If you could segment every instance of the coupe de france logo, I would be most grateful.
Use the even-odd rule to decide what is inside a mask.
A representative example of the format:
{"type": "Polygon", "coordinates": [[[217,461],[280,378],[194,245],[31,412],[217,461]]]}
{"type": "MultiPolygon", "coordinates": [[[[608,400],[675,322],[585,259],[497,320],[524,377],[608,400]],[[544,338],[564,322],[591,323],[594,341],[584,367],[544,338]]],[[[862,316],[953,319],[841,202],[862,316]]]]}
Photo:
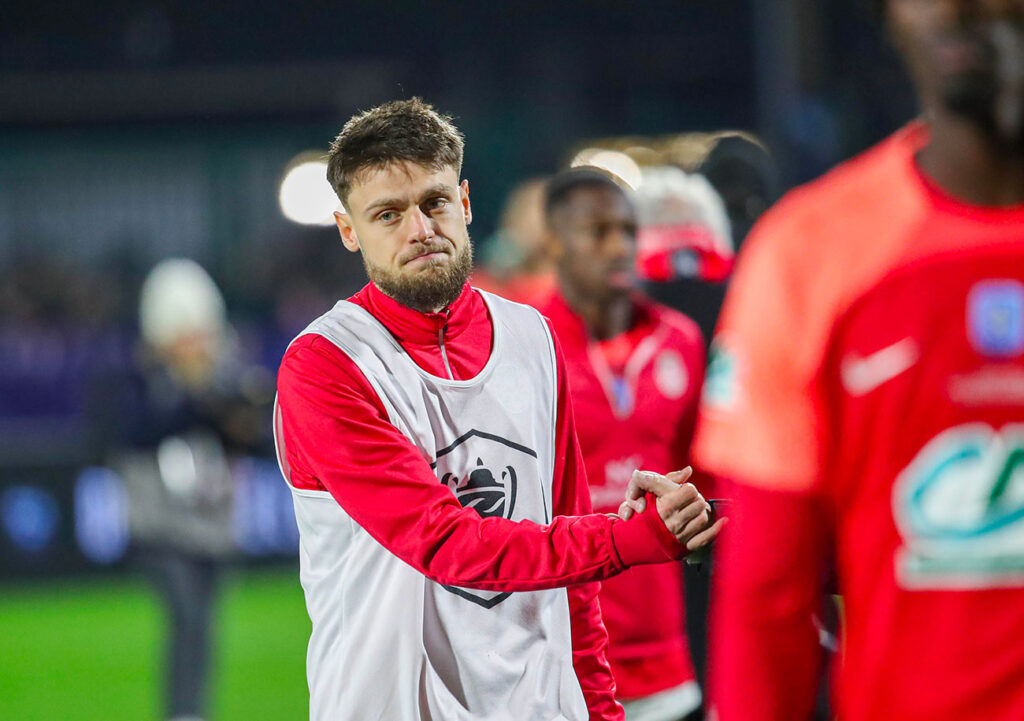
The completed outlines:
{"type": "MultiPolygon", "coordinates": [[[[529,519],[544,523],[550,522],[550,511],[546,506],[537,513],[532,513],[530,507],[524,507],[520,485],[522,479],[536,477],[537,454],[533,449],[498,435],[472,429],[444,448],[437,451],[435,461],[432,465],[441,483],[450,489],[463,507],[473,509],[484,518],[498,517],[513,520],[529,519]]],[[[448,591],[486,608],[491,608],[512,594],[506,592],[494,592],[450,586],[442,586],[448,591]]]]}
{"type": "Polygon", "coordinates": [[[972,423],[948,429],[931,440],[897,478],[893,490],[893,507],[896,524],[904,543],[895,557],[897,581],[906,588],[937,589],[1008,587],[1024,585],[1024,424],[1009,424],[997,430],[984,423],[972,423]]]}
{"type": "Polygon", "coordinates": [[[463,507],[475,509],[483,517],[497,517],[510,518],[515,506],[517,478],[513,465],[507,465],[500,473],[500,478],[483,464],[482,458],[476,458],[476,466],[467,476],[462,478],[451,472],[445,473],[440,481],[450,488],[463,507]]]}

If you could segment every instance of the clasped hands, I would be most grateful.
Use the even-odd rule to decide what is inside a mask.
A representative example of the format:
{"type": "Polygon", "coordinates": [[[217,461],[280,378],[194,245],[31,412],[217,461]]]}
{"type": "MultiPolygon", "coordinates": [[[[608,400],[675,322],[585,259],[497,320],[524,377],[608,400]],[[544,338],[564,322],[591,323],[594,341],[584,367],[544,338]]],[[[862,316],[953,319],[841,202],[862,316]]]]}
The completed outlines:
{"type": "Polygon", "coordinates": [[[692,552],[709,545],[719,534],[727,519],[723,517],[712,521],[711,507],[693,484],[688,481],[693,472],[690,467],[664,475],[647,471],[634,471],[627,489],[626,498],[619,508],[618,515],[626,521],[635,513],[642,513],[646,507],[645,493],[650,492],[657,500],[657,512],[668,529],[687,550],[692,552]]]}

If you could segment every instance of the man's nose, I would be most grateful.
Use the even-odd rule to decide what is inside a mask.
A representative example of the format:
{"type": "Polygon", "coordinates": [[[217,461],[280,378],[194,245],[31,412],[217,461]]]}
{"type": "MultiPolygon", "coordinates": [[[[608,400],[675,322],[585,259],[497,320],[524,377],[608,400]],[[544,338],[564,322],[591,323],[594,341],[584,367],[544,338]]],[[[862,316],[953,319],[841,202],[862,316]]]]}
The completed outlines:
{"type": "Polygon", "coordinates": [[[409,237],[410,241],[424,241],[430,239],[435,235],[433,219],[427,214],[417,207],[409,215],[410,220],[409,237]]]}

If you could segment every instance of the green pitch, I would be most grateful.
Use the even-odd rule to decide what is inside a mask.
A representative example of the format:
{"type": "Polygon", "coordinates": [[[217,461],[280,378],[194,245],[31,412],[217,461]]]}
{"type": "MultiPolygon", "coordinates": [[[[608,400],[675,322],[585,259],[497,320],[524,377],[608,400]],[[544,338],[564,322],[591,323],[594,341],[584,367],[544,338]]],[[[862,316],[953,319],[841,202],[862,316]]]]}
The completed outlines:
{"type": "MultiPolygon", "coordinates": [[[[157,598],[141,579],[115,579],[0,586],[0,719],[83,721],[159,721],[162,717],[162,671],[164,618],[157,598]]],[[[221,588],[212,684],[212,721],[288,721],[309,718],[304,666],[309,624],[295,568],[284,571],[237,573],[228,577],[221,588]]]]}

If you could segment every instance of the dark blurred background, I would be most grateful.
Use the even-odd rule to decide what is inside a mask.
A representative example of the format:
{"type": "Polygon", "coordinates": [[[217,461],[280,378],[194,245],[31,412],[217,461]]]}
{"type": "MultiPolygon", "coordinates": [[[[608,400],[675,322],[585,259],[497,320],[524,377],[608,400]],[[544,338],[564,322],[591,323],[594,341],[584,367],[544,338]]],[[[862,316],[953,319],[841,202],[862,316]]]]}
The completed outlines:
{"type": "MultiPolygon", "coordinates": [[[[868,3],[855,0],[693,0],[628,2],[335,2],[265,3],[114,0],[79,4],[6,0],[0,8],[0,618],[0,718],[139,718],[156,716],[155,685],[111,687],[94,704],[67,708],[53,694],[78,667],[50,670],[30,652],[46,629],[65,643],[68,637],[44,605],[67,589],[92,592],[99,619],[114,596],[143,599],[110,622],[118,625],[134,612],[144,638],[157,639],[159,623],[144,589],[120,578],[130,547],[123,492],[96,437],[95,379],[132,364],[138,351],[138,292],[149,268],[167,256],[184,256],[202,264],[221,287],[242,357],[272,374],[288,340],[309,321],[364,282],[359,259],[343,251],[332,226],[299,224],[285,217],[278,198],[284,173],[306,152],[322,153],[347,117],[384,100],[419,95],[454,117],[468,139],[464,173],[472,185],[475,242],[485,256],[506,195],[518,182],[558,170],[590,139],[740,129],[758,134],[775,161],[778,192],[819,174],[895,129],[914,114],[914,99],[868,3]],[[50,685],[25,690],[41,673],[50,685]]],[[[236,703],[252,672],[238,663],[260,655],[241,624],[222,630],[214,717],[286,718],[304,703],[301,671],[304,618],[294,572],[296,541],[288,494],[268,453],[233,456],[235,481],[248,489],[233,512],[239,569],[222,601],[250,611],[222,614],[265,629],[260,598],[292,608],[287,644],[291,706],[257,716],[236,703]],[[284,563],[288,572],[279,578],[266,567],[284,563]]],[[[158,673],[156,660],[139,661],[139,683],[158,673]]],[[[748,225],[733,218],[737,245],[748,225]]],[[[96,653],[83,651],[83,666],[96,667],[96,653]]],[[[139,658],[150,658],[139,640],[139,658]]]]}

